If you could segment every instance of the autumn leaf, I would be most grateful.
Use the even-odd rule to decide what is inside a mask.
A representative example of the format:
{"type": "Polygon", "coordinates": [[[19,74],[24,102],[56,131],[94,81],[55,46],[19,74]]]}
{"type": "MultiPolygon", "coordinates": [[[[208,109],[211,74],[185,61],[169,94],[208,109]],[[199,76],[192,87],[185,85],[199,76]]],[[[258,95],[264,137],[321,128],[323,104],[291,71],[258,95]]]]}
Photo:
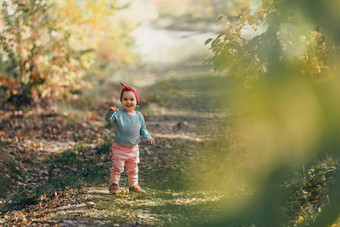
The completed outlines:
{"type": "Polygon", "coordinates": [[[229,22],[228,21],[225,25],[225,26],[228,32],[229,31],[230,32],[231,31],[233,27],[231,23],[229,22]]]}
{"type": "Polygon", "coordinates": [[[0,136],[5,136],[6,133],[4,131],[0,130],[0,136]]]}
{"type": "Polygon", "coordinates": [[[255,24],[253,24],[252,27],[256,32],[257,29],[257,25],[255,24]]]}
{"type": "Polygon", "coordinates": [[[251,25],[254,23],[254,17],[250,16],[249,18],[248,16],[248,24],[251,25]]]}

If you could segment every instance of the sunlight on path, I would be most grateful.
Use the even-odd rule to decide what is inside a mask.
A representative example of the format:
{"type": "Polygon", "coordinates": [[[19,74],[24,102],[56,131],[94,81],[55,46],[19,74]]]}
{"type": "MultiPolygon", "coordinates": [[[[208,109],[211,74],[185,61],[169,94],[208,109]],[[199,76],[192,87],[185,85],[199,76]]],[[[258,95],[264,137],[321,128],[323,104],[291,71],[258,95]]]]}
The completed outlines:
{"type": "Polygon", "coordinates": [[[76,201],[67,204],[67,200],[55,198],[51,203],[51,208],[46,208],[43,210],[38,210],[30,214],[31,223],[41,223],[62,226],[102,225],[112,225],[116,226],[137,225],[157,226],[162,225],[192,223],[205,222],[214,219],[217,212],[221,211],[221,205],[220,201],[231,196],[228,194],[219,193],[212,191],[206,191],[178,192],[171,190],[167,190],[163,191],[146,188],[148,194],[144,195],[128,192],[128,188],[122,187],[118,196],[109,194],[107,188],[97,187],[85,187],[78,191],[73,190],[69,193],[70,199],[76,197],[76,201]]]}
{"type": "MultiPolygon", "coordinates": [[[[190,221],[196,221],[202,218],[199,213],[208,211],[208,208],[216,212],[220,206],[217,202],[229,195],[210,191],[181,192],[177,192],[170,190],[162,191],[147,189],[148,194],[144,195],[129,193],[127,188],[122,188],[121,192],[118,196],[110,195],[107,189],[98,187],[89,187],[86,199],[90,202],[86,202],[87,210],[82,210],[82,216],[87,217],[101,217],[101,222],[116,224],[121,223],[143,225],[163,225],[166,223],[179,223],[183,221],[188,221],[187,218],[193,219],[190,221]],[[213,206],[209,205],[211,202],[215,202],[213,206]],[[179,210],[179,206],[184,207],[179,210]],[[198,210],[203,207],[202,211],[198,210]]],[[[205,213],[205,217],[209,217],[209,214],[205,213]]],[[[214,215],[212,211],[210,215],[214,215]]]]}
{"type": "Polygon", "coordinates": [[[156,133],[155,132],[154,137],[158,138],[162,138],[179,139],[193,141],[197,142],[201,142],[203,140],[200,138],[195,136],[195,134],[190,135],[184,134],[173,134],[175,133],[167,134],[160,134],[156,133]]]}

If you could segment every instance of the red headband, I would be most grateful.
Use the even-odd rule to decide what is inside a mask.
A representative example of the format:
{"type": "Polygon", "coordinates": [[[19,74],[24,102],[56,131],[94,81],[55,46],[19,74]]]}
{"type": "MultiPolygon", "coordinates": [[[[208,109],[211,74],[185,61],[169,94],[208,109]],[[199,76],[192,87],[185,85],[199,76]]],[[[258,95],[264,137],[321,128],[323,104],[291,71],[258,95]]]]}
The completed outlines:
{"type": "Polygon", "coordinates": [[[137,91],[137,89],[136,91],[133,87],[129,87],[122,83],[120,83],[124,88],[122,90],[120,96],[120,101],[122,101],[122,96],[125,90],[126,92],[127,90],[132,92],[132,94],[133,92],[135,96],[137,101],[137,105],[139,102],[139,95],[137,91]]]}

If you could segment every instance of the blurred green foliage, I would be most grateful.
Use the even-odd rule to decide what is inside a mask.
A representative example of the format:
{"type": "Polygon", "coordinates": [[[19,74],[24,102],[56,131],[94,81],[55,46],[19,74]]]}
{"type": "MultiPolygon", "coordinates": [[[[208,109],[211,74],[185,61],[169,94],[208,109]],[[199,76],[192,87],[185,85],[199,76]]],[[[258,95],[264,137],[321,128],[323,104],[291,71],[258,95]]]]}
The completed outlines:
{"type": "MultiPolygon", "coordinates": [[[[220,221],[215,222],[216,226],[289,226],[294,225],[329,226],[338,219],[340,211],[340,200],[339,196],[340,184],[339,158],[340,154],[339,134],[340,98],[339,80],[340,6],[336,1],[309,1],[303,0],[295,1],[269,0],[263,2],[257,9],[246,7],[241,9],[239,16],[233,17],[221,17],[220,22],[226,24],[226,32],[221,34],[216,38],[207,40],[206,45],[210,43],[213,57],[208,60],[216,70],[240,79],[240,87],[244,88],[234,97],[234,107],[242,113],[234,123],[234,131],[221,129],[223,139],[215,140],[216,146],[209,151],[213,154],[220,153],[218,146],[225,147],[225,158],[221,160],[222,155],[211,155],[220,158],[211,160],[212,163],[218,163],[223,160],[219,170],[212,170],[215,179],[219,180],[228,191],[229,185],[241,189],[246,185],[253,189],[253,195],[238,201],[227,201],[225,212],[220,221]],[[292,174],[301,172],[303,168],[308,170],[303,177],[296,177],[295,187],[285,187],[292,174]],[[229,133],[237,131],[239,137],[234,141],[228,140],[229,133]],[[298,202],[304,192],[314,194],[301,203],[298,202]],[[229,172],[237,162],[241,162],[244,167],[229,172]],[[243,144],[239,150],[232,149],[232,143],[243,144]],[[322,164],[331,159],[336,161],[326,167],[322,164]],[[246,36],[245,31],[253,30],[246,36]],[[319,200],[313,202],[308,199],[319,200]],[[316,169],[317,174],[311,170],[316,169]],[[326,159],[327,154],[330,159],[326,159]]],[[[212,182],[212,177],[205,182],[212,182]]]]}
{"type": "Polygon", "coordinates": [[[216,71],[223,72],[227,75],[239,78],[243,87],[251,87],[260,78],[266,77],[268,75],[274,76],[279,68],[284,67],[288,70],[299,72],[300,76],[316,81],[322,81],[334,77],[333,72],[336,58],[339,48],[336,43],[337,35],[334,31],[338,25],[334,22],[339,18],[328,18],[329,22],[324,20],[328,17],[317,17],[310,11],[320,8],[318,15],[323,14],[337,16],[332,13],[333,9],[327,3],[323,4],[315,2],[311,4],[303,1],[293,2],[271,0],[265,1],[255,9],[248,7],[241,8],[239,15],[235,16],[222,16],[218,19],[220,24],[225,24],[226,30],[215,38],[211,38],[206,41],[206,45],[210,43],[211,49],[214,54],[207,62],[212,63],[216,71]]]}

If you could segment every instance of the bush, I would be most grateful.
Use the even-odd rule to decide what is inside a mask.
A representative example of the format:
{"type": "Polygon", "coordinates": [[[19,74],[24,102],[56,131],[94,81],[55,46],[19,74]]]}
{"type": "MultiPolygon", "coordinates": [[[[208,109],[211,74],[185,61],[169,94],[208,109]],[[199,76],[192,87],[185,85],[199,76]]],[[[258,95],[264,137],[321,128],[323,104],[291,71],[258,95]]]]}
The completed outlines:
{"type": "Polygon", "coordinates": [[[339,161],[331,157],[327,157],[324,161],[320,161],[301,174],[299,174],[292,178],[294,179],[286,184],[287,189],[291,192],[290,195],[288,205],[288,212],[291,219],[291,224],[296,224],[304,222],[307,223],[313,223],[318,215],[322,210],[329,202],[329,198],[328,196],[330,188],[334,185],[334,175],[339,169],[339,161]]]}
{"type": "Polygon", "coordinates": [[[1,18],[3,22],[3,26],[0,36],[0,50],[1,54],[0,61],[0,70],[1,78],[0,83],[2,86],[0,90],[0,97],[3,102],[7,101],[15,104],[18,106],[31,102],[33,98],[44,97],[60,97],[69,90],[79,89],[81,86],[73,84],[79,80],[82,68],[80,62],[81,52],[71,49],[69,44],[70,34],[56,23],[58,19],[53,12],[55,6],[49,1],[25,1],[15,0],[13,1],[4,1],[1,10],[1,18]]]}

